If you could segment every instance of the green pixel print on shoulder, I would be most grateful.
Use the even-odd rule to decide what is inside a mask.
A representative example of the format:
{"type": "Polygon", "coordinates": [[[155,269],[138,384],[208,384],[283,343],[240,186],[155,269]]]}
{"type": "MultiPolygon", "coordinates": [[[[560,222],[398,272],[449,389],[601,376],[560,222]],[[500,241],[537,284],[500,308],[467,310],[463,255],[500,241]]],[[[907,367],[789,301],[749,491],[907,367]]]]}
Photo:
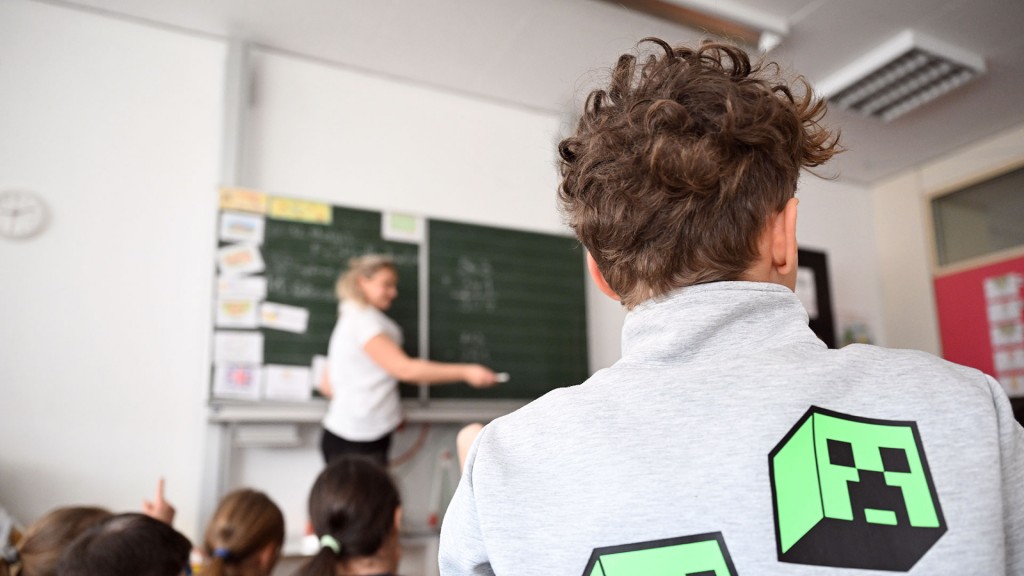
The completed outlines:
{"type": "Polygon", "coordinates": [[[721,532],[709,533],[594,549],[582,576],[738,576],[727,549],[721,532]]]}
{"type": "Polygon", "coordinates": [[[869,419],[812,406],[769,454],[769,460],[778,556],[779,561],[812,565],[896,571],[908,571],[934,545],[947,529],[916,422],[869,419]]]}

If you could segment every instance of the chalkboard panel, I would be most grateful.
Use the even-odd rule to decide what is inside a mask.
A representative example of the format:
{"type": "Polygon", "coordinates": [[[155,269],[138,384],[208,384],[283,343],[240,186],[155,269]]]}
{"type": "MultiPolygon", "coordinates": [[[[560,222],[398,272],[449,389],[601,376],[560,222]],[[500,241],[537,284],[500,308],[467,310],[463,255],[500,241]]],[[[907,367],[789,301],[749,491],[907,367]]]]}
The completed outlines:
{"type": "Polygon", "coordinates": [[[464,385],[430,387],[430,398],[517,399],[536,398],[557,387],[578,384],[588,377],[583,252],[576,239],[565,237],[433,220],[429,224],[429,338],[431,359],[452,362],[478,362],[511,375],[511,381],[490,389],[476,390],[464,385]]]}
{"type": "Polygon", "coordinates": [[[299,334],[264,328],[264,363],[309,366],[314,355],[325,355],[330,336],[337,319],[337,300],[334,289],[336,280],[350,258],[370,253],[390,254],[395,258],[399,274],[400,297],[396,299],[388,313],[403,329],[404,348],[409,355],[419,355],[418,331],[419,327],[418,303],[419,293],[418,270],[419,246],[383,240],[381,236],[381,213],[333,206],[331,225],[283,220],[267,219],[263,252],[266,268],[268,301],[307,308],[310,312],[307,333],[299,334]]]}

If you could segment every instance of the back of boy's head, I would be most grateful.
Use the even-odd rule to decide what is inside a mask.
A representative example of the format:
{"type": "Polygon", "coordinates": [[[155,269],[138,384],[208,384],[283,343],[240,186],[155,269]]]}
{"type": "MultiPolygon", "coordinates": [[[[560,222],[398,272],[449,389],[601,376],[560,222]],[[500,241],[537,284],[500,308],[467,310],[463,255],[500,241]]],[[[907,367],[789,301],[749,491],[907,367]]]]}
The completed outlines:
{"type": "MultiPolygon", "coordinates": [[[[56,576],[61,553],[81,534],[113,515],[105,509],[94,507],[63,507],[52,510],[29,526],[21,540],[16,546],[18,556],[16,562],[19,567],[18,576],[56,576]]],[[[0,561],[0,574],[8,574],[7,562],[0,561]]]]}
{"type": "Polygon", "coordinates": [[[338,548],[322,544],[318,554],[297,573],[302,576],[335,574],[335,566],[348,560],[373,556],[394,536],[396,511],[401,505],[399,493],[391,477],[383,467],[365,457],[344,457],[333,461],[318,476],[311,491],[309,501],[309,515],[315,532],[323,544],[326,536],[338,548]]]}
{"type": "Polygon", "coordinates": [[[132,513],[113,516],[80,535],[63,553],[58,570],[59,576],[179,576],[188,567],[191,545],[187,539],[168,525],[145,515],[132,513]]]}
{"type": "Polygon", "coordinates": [[[775,64],[752,65],[743,50],[727,44],[705,43],[697,48],[673,48],[660,39],[647,38],[654,51],[640,62],[631,53],[621,56],[612,73],[610,87],[590,93],[575,133],[558,144],[563,179],[558,193],[563,213],[611,286],[628,308],[679,287],[708,282],[740,279],[758,257],[758,241],[771,215],[780,211],[795,192],[800,168],[821,165],[838,151],[837,138],[819,123],[826,110],[801,78],[802,94],[793,92],[775,64]]]}
{"type": "Polygon", "coordinates": [[[204,567],[203,574],[211,576],[228,576],[245,573],[257,554],[270,545],[279,550],[283,544],[285,529],[283,514],[275,503],[263,493],[249,489],[240,489],[230,493],[221,500],[206,530],[204,541],[204,551],[210,562],[204,567]]]}

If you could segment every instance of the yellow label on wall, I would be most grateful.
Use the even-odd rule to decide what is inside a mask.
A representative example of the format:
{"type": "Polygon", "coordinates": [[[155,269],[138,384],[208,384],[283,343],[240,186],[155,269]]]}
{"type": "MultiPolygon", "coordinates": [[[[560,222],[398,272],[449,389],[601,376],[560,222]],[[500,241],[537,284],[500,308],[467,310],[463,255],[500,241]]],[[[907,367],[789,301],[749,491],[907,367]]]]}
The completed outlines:
{"type": "Polygon", "coordinates": [[[230,188],[226,187],[220,189],[220,208],[223,210],[235,210],[265,214],[267,210],[268,197],[265,193],[253,190],[241,188],[230,188]]]}
{"type": "Polygon", "coordinates": [[[270,206],[268,215],[272,218],[283,220],[288,220],[313,223],[328,224],[332,223],[332,210],[328,204],[284,198],[275,197],[270,199],[270,206]]]}

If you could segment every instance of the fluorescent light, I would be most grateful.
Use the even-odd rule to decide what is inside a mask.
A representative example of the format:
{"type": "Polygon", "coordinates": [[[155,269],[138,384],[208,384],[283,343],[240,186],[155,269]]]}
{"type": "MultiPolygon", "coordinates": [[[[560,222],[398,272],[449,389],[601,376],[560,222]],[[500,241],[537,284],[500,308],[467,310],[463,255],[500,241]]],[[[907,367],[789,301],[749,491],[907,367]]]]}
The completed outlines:
{"type": "Polygon", "coordinates": [[[910,30],[906,30],[816,84],[816,90],[821,97],[828,99],[837,106],[888,122],[959,87],[985,72],[984,60],[979,56],[910,30]]]}

